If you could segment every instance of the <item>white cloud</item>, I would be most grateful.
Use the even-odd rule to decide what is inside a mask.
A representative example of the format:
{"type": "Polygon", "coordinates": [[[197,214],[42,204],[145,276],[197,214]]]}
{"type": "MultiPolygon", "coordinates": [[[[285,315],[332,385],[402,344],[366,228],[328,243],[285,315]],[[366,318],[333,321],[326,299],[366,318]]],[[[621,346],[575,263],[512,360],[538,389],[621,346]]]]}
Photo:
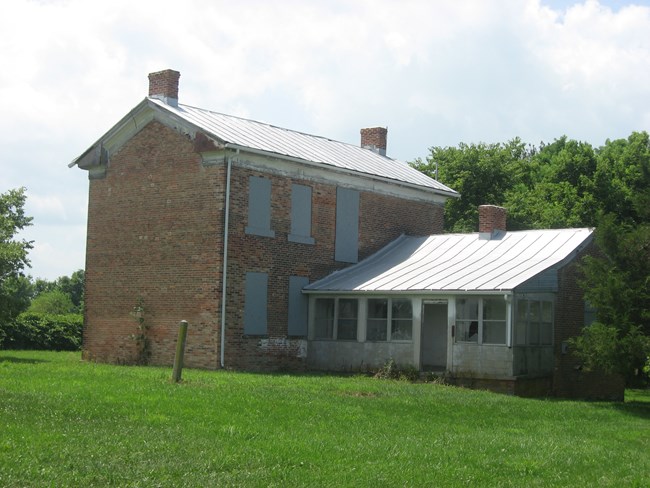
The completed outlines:
{"type": "Polygon", "coordinates": [[[34,237],[39,247],[33,257],[35,274],[54,278],[62,272],[45,255],[55,255],[63,263],[73,245],[49,239],[58,229],[48,224],[84,227],[87,189],[86,174],[65,166],[147,95],[147,73],[169,67],[181,71],[180,102],[357,143],[361,126],[389,126],[389,154],[406,160],[426,155],[428,146],[484,141],[497,142],[520,136],[531,144],[565,135],[600,145],[607,138],[626,137],[633,130],[650,130],[650,9],[646,1],[478,0],[442,1],[412,0],[302,1],[270,2],[259,0],[225,1],[191,0],[181,3],[168,0],[93,2],[70,0],[43,2],[16,0],[7,5],[0,20],[0,50],[3,54],[0,87],[3,98],[3,116],[0,120],[0,191],[23,185],[29,189],[29,209],[35,213],[34,237]]]}

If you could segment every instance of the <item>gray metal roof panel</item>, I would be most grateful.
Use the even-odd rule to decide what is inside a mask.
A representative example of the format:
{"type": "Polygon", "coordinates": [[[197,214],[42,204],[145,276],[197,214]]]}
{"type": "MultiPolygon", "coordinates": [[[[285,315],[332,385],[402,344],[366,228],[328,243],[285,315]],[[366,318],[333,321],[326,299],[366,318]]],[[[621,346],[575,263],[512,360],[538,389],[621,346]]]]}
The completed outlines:
{"type": "Polygon", "coordinates": [[[540,273],[565,259],[591,239],[592,230],[583,228],[521,231],[501,233],[492,239],[485,239],[479,234],[445,234],[422,237],[402,236],[375,254],[357,264],[334,273],[305,287],[306,291],[358,291],[381,292],[432,291],[488,291],[511,290],[540,273]]]}
{"type": "Polygon", "coordinates": [[[264,123],[223,114],[181,104],[176,107],[172,107],[155,98],[147,98],[150,102],[201,129],[223,142],[260,151],[326,165],[423,187],[445,193],[452,196],[457,195],[454,190],[427,176],[404,162],[386,157],[369,150],[354,145],[278,127],[264,123]]]}

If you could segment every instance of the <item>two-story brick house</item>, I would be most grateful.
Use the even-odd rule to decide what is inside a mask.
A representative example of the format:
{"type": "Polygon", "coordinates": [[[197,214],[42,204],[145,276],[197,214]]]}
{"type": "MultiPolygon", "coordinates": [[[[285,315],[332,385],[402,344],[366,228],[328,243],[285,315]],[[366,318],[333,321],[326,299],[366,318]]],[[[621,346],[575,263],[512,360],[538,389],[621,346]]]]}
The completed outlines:
{"type": "Polygon", "coordinates": [[[139,319],[146,329],[150,364],[171,364],[179,320],[189,321],[186,361],[189,366],[255,369],[304,368],[307,351],[307,298],[301,291],[305,285],[374,253],[401,234],[424,235],[443,232],[443,203],[458,193],[386,154],[386,128],[361,129],[361,145],[356,146],[179,104],[178,93],[179,72],[168,70],[150,74],[149,95],[71,164],[88,171],[90,183],[87,240],[84,357],[103,361],[132,363],[142,359],[137,339],[139,319]],[[135,318],[133,310],[141,305],[143,309],[135,318]]]}
{"type": "Polygon", "coordinates": [[[71,164],[89,172],[89,193],[83,357],[102,362],[172,364],[179,320],[190,322],[185,358],[187,366],[271,371],[281,369],[365,370],[375,368],[392,359],[421,370],[438,370],[460,383],[529,395],[541,394],[621,398],[621,380],[583,373],[566,349],[567,339],[578,334],[585,323],[585,305],[577,276],[577,261],[593,248],[591,229],[506,232],[505,208],[481,206],[478,234],[442,235],[444,201],[460,195],[402,162],[386,157],[386,128],[361,129],[361,144],[357,146],[177,103],[179,72],[168,70],[150,74],[149,95],[71,164]]]}

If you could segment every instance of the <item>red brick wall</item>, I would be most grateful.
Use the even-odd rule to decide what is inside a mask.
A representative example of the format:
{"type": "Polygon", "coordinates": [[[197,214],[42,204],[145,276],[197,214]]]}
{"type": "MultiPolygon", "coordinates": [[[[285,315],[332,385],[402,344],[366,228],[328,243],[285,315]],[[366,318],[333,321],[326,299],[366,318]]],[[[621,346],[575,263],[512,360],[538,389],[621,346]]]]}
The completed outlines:
{"type": "Polygon", "coordinates": [[[592,244],[573,261],[561,269],[558,274],[558,290],[555,314],[555,330],[554,345],[555,367],[553,378],[553,395],[561,397],[595,399],[622,400],[624,392],[624,383],[623,378],[618,376],[584,372],[581,368],[580,361],[569,352],[563,353],[562,344],[571,338],[580,334],[584,324],[584,294],[579,284],[581,273],[578,265],[584,256],[596,252],[595,246],[592,244]]]}
{"type": "Polygon", "coordinates": [[[218,300],[221,272],[219,268],[223,230],[223,167],[203,167],[189,140],[157,122],[148,125],[112,157],[104,179],[90,180],[86,274],[84,357],[102,361],[132,363],[137,362],[138,354],[132,335],[137,333],[137,322],[131,313],[139,298],[144,299],[145,323],[150,325],[152,364],[172,364],[178,323],[182,318],[190,322],[185,360],[188,366],[217,367],[218,300]]]}
{"type": "Polygon", "coordinates": [[[362,259],[379,250],[389,242],[404,234],[417,236],[442,233],[444,218],[444,207],[426,203],[401,200],[396,198],[374,193],[365,192],[361,194],[360,207],[359,259],[362,259]]]}
{"type": "MultiPolygon", "coordinates": [[[[137,332],[137,321],[131,313],[139,298],[144,300],[145,323],[150,325],[151,353],[150,364],[172,365],[178,321],[187,320],[189,325],[185,359],[189,367],[219,368],[221,279],[226,165],[203,166],[191,140],[156,122],[151,122],[117,153],[112,155],[105,178],[90,181],[86,278],[86,306],[84,340],[84,358],[132,364],[139,360],[134,336],[137,332]]],[[[233,163],[231,182],[225,367],[257,370],[300,369],[304,366],[299,353],[305,339],[287,337],[289,276],[304,276],[313,281],[349,264],[334,261],[336,202],[336,185],[283,176],[255,170],[233,163]],[[268,335],[246,337],[243,328],[245,276],[247,272],[268,272],[268,335]],[[246,234],[249,176],[263,176],[271,179],[271,227],[275,232],[274,238],[246,234]],[[291,223],[291,186],[292,182],[312,187],[312,233],[315,245],[288,242],[291,223]]],[[[360,191],[359,259],[366,257],[403,233],[422,235],[443,231],[443,208],[438,205],[421,203],[360,191]]]]}
{"type": "MultiPolygon", "coordinates": [[[[305,363],[298,357],[300,338],[287,338],[289,276],[304,276],[312,282],[348,265],[334,261],[336,202],[336,185],[286,177],[235,166],[232,173],[231,192],[228,281],[227,344],[225,349],[226,367],[258,370],[281,369],[302,369],[305,363]],[[250,271],[268,273],[268,336],[244,336],[243,322],[245,274],[250,271]],[[276,233],[274,238],[246,234],[248,195],[248,181],[250,176],[262,176],[271,180],[271,229],[276,233]],[[312,187],[312,236],[316,240],[314,245],[289,242],[286,236],[290,233],[291,217],[291,183],[312,187]]],[[[360,191],[359,260],[376,251],[403,233],[420,235],[443,232],[443,208],[437,205],[421,203],[360,191]]]]}

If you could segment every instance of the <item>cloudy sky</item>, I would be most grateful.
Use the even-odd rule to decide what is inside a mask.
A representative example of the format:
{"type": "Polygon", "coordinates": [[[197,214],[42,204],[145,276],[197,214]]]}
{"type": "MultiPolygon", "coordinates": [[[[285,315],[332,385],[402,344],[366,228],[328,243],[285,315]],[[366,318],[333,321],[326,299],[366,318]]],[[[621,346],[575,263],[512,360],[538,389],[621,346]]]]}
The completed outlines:
{"type": "Polygon", "coordinates": [[[23,186],[28,190],[27,213],[35,218],[33,224],[22,236],[35,242],[28,274],[51,280],[84,267],[86,210],[88,185],[86,172],[66,166],[147,95],[147,73],[171,67],[181,72],[179,102],[358,144],[360,127],[388,126],[388,155],[407,161],[426,156],[430,146],[454,146],[461,142],[504,142],[518,136],[529,143],[549,142],[563,135],[599,146],[607,139],[624,138],[633,131],[650,130],[650,0],[285,0],[203,0],[165,1],[14,0],[3,7],[0,23],[0,91],[2,98],[0,124],[0,192],[23,186]]]}

